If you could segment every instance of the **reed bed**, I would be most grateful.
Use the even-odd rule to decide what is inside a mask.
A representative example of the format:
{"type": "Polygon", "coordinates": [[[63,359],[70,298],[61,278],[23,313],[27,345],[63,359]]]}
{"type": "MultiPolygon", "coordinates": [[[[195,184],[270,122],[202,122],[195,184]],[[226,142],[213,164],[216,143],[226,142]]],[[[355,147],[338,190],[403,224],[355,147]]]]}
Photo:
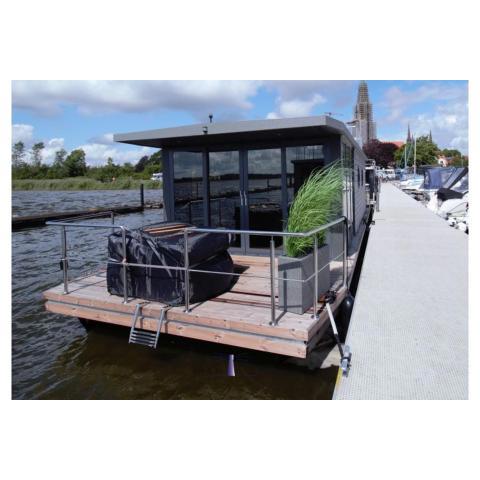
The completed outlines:
{"type": "Polygon", "coordinates": [[[162,182],[129,178],[119,178],[113,182],[103,182],[87,177],[74,177],[62,179],[32,179],[12,180],[12,190],[50,190],[54,191],[71,190],[120,190],[139,189],[142,182],[146,189],[158,189],[162,187],[162,182]]]}

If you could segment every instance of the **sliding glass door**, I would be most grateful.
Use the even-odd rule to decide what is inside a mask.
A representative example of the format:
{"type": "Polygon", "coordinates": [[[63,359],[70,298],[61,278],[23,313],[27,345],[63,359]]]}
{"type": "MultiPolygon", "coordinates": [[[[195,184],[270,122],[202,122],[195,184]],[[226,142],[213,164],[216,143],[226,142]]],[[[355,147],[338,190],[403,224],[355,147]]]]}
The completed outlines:
{"type": "MultiPolygon", "coordinates": [[[[208,178],[209,184],[209,204],[210,226],[214,228],[222,228],[240,230],[243,226],[243,204],[240,157],[239,151],[223,151],[221,152],[209,152],[208,158],[209,166],[208,178]]],[[[237,247],[241,247],[241,239],[238,234],[233,241],[233,246],[237,247]]]]}
{"type": "Polygon", "coordinates": [[[173,179],[175,220],[199,226],[204,225],[204,215],[203,202],[204,198],[203,183],[203,164],[201,151],[174,151],[173,156],[174,172],[173,179]]]}
{"type": "MultiPolygon", "coordinates": [[[[251,230],[282,231],[284,224],[284,207],[283,203],[287,199],[282,193],[283,189],[282,174],[282,156],[280,147],[279,148],[247,150],[244,179],[245,183],[245,191],[247,202],[247,213],[246,218],[247,228],[251,230]]],[[[250,236],[248,248],[269,248],[270,237],[256,236],[250,236]]],[[[282,245],[282,237],[274,237],[276,246],[282,245]]]]}
{"type": "MultiPolygon", "coordinates": [[[[256,230],[280,232],[285,229],[289,206],[295,194],[312,171],[325,165],[322,145],[288,147],[221,150],[217,151],[204,149],[172,152],[174,212],[173,217],[178,221],[182,221],[198,226],[206,226],[236,230],[256,230]]],[[[269,248],[270,236],[238,235],[233,238],[233,246],[241,249],[243,253],[269,248]]],[[[276,247],[281,247],[283,242],[282,237],[274,237],[276,247]]]]}

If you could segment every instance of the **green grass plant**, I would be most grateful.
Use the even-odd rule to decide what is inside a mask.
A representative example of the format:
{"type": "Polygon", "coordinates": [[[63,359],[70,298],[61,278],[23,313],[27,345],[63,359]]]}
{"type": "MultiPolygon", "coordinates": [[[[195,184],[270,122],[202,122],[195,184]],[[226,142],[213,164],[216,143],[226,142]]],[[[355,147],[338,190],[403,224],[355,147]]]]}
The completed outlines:
{"type": "MultiPolygon", "coordinates": [[[[341,163],[337,161],[321,169],[314,171],[300,188],[290,208],[287,228],[287,232],[306,232],[331,221],[341,215],[342,207],[342,193],[344,177],[344,170],[341,163]]],[[[311,235],[310,237],[287,237],[285,248],[286,255],[292,257],[299,257],[307,254],[312,251],[314,239],[311,235]]],[[[318,233],[318,242],[319,246],[325,243],[325,231],[318,233]]]]}

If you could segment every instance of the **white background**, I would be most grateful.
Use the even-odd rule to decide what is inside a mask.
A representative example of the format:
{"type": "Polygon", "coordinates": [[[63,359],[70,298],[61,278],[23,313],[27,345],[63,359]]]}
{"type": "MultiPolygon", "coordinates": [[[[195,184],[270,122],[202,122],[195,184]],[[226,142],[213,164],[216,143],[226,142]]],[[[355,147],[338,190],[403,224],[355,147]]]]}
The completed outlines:
{"type": "Polygon", "coordinates": [[[241,479],[376,478],[462,478],[478,476],[479,319],[477,212],[480,84],[478,72],[479,18],[472,1],[311,1],[145,1],[52,1],[2,1],[0,8],[1,130],[0,145],[2,225],[1,330],[1,373],[0,472],[5,479],[176,478],[241,479]],[[184,401],[44,401],[11,401],[10,219],[11,79],[375,79],[470,79],[470,107],[471,211],[475,215],[470,241],[470,402],[456,402],[184,401]]]}

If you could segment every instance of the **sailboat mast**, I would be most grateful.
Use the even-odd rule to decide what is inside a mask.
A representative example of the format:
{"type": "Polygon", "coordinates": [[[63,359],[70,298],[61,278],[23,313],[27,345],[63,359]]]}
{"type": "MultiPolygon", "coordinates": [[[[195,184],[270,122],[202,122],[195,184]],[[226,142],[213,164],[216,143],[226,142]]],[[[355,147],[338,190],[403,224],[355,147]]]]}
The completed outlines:
{"type": "Polygon", "coordinates": [[[414,143],[414,176],[416,173],[416,138],[415,136],[413,137],[414,143]]]}

